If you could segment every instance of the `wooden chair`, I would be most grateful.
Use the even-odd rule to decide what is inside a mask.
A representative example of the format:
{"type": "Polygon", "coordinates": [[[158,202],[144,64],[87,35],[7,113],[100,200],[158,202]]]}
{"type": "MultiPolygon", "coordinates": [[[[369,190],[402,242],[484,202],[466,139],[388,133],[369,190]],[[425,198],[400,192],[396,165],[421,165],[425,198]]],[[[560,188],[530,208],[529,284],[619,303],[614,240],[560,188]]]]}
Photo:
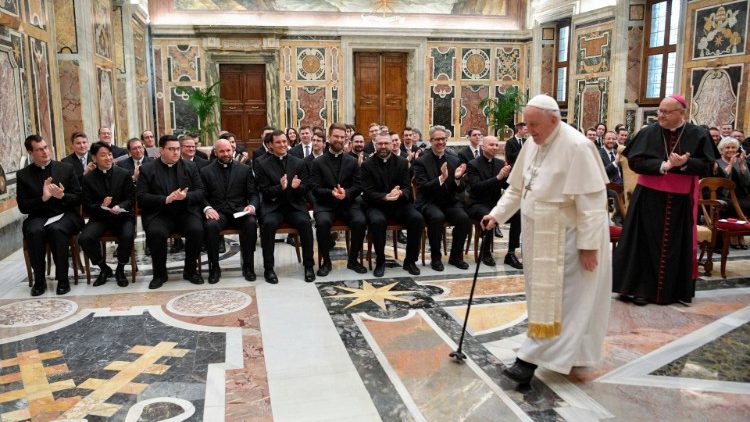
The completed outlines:
{"type": "Polygon", "coordinates": [[[301,254],[300,250],[301,246],[300,241],[299,234],[298,230],[294,228],[290,225],[284,222],[281,226],[279,226],[276,232],[278,234],[287,234],[292,236],[294,240],[294,245],[298,263],[302,262],[301,254]]]}
{"type": "MultiPolygon", "coordinates": [[[[740,206],[735,193],[735,183],[727,178],[719,177],[709,177],[700,180],[700,186],[701,192],[709,192],[709,200],[718,201],[718,189],[724,189],[729,195],[729,202],[726,207],[730,210],[734,210],[737,220],[748,221],[740,206]]],[[[730,238],[734,236],[745,236],[750,235],[750,223],[740,224],[712,220],[715,222],[714,227],[717,235],[721,235],[722,240],[721,257],[721,276],[726,279],[726,263],[729,252],[730,238]]],[[[711,260],[711,254],[707,254],[707,260],[711,260]]]]}
{"type": "MultiPolygon", "coordinates": [[[[391,230],[392,234],[392,239],[394,254],[394,259],[398,261],[398,241],[397,243],[398,232],[404,229],[402,225],[394,221],[388,220],[386,223],[386,233],[391,230]]],[[[372,240],[370,231],[368,229],[367,238],[367,253],[368,265],[369,269],[372,269],[372,240]]]]}
{"type": "Polygon", "coordinates": [[[698,265],[703,267],[705,276],[711,276],[713,267],[712,257],[713,251],[716,246],[717,235],[716,228],[716,224],[719,219],[719,211],[727,205],[724,201],[707,199],[700,199],[699,204],[703,218],[702,224],[697,224],[697,240],[700,253],[698,260],[698,265]],[[704,261],[704,255],[706,258],[704,261]]]}
{"type": "MultiPolygon", "coordinates": [[[[343,231],[345,234],[345,241],[347,257],[350,249],[351,237],[351,229],[348,224],[341,220],[337,219],[332,223],[331,232],[338,232],[343,231]]],[[[322,265],[322,256],[319,249],[317,259],[318,266],[322,265]]],[[[363,259],[363,252],[360,248],[360,264],[363,259]]]]}
{"type": "MultiPolygon", "coordinates": [[[[623,185],[611,182],[606,185],[608,200],[611,198],[613,202],[613,208],[624,220],[626,213],[626,208],[624,204],[624,192],[623,185]],[[614,192],[614,197],[609,195],[614,192]]],[[[622,226],[614,225],[609,225],[610,241],[612,244],[613,254],[618,242],[622,231],[622,226]]],[[[609,202],[606,206],[609,212],[609,202]]]]}
{"type": "MultiPolygon", "coordinates": [[[[74,272],[74,285],[78,284],[78,277],[80,261],[79,256],[80,252],[78,242],[78,234],[69,236],[68,240],[69,244],[69,248],[71,252],[73,272],[74,272]]],[[[33,286],[34,281],[32,272],[30,255],[28,251],[28,245],[26,239],[23,240],[23,250],[29,286],[33,286]]],[[[47,243],[47,274],[50,274],[52,258],[50,249],[47,243]]]]}
{"type": "MultiPolygon", "coordinates": [[[[482,229],[481,225],[481,221],[474,221],[473,227],[474,237],[474,256],[475,262],[479,257],[479,250],[481,238],[482,229]]],[[[469,244],[473,236],[469,235],[467,239],[467,244],[465,250],[465,255],[469,250],[469,244]]],[[[493,235],[493,240],[490,244],[490,251],[494,253],[494,233],[493,235]]]]}
{"type": "MultiPolygon", "coordinates": [[[[99,237],[102,256],[106,258],[106,242],[115,242],[119,240],[109,229],[99,237]]],[[[135,246],[134,243],[130,253],[131,273],[131,284],[134,284],[136,279],[136,274],[138,270],[136,256],[135,246]]],[[[90,260],[84,251],[84,267],[87,280],[87,284],[91,284],[90,260]]],[[[86,211],[82,209],[82,217],[86,220],[90,217],[86,211]]],[[[134,219],[137,218],[138,210],[136,206],[136,215],[133,216],[134,219]]]]}

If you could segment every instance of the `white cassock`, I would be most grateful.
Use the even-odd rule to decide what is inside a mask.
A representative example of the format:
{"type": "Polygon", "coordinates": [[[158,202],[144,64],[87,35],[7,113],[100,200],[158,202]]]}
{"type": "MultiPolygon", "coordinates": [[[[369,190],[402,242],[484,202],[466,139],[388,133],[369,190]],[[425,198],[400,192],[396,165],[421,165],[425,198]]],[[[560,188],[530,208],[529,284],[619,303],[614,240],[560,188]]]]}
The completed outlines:
{"type": "Polygon", "coordinates": [[[568,374],[573,366],[591,366],[601,360],[604,336],[607,330],[611,296],[612,282],[606,188],[607,177],[596,146],[579,132],[561,122],[542,147],[533,142],[525,142],[508,180],[510,186],[490,213],[498,223],[504,223],[521,207],[524,271],[529,319],[529,334],[517,354],[520,359],[557,372],[568,374]],[[585,271],[580,262],[579,250],[597,250],[598,265],[594,271],[585,271]]]}

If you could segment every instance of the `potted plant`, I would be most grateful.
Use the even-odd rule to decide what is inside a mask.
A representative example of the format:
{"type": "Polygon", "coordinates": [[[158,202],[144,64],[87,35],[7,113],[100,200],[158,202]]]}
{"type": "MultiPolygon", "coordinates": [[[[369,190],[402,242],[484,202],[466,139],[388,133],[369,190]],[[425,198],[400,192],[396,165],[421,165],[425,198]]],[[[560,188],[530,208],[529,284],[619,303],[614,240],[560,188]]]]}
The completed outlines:
{"type": "Polygon", "coordinates": [[[496,136],[500,130],[504,129],[500,140],[507,139],[506,133],[510,125],[514,125],[514,119],[515,115],[525,104],[524,96],[517,87],[509,87],[496,98],[486,97],[480,101],[479,106],[484,109],[486,115],[489,119],[489,125],[493,130],[493,132],[496,136]]]}
{"type": "Polygon", "coordinates": [[[219,125],[216,120],[216,111],[223,100],[215,90],[221,81],[218,81],[206,88],[194,87],[178,87],[177,92],[188,96],[187,100],[189,105],[197,115],[199,128],[190,128],[189,130],[197,133],[204,145],[209,145],[209,139],[211,144],[219,129],[219,125]]]}

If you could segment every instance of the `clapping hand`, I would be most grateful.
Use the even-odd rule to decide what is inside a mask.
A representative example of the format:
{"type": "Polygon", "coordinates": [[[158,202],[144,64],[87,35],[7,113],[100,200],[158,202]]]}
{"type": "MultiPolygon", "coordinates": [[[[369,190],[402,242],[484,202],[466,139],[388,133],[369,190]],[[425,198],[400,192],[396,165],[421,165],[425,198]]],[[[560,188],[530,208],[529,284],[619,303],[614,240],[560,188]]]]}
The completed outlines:
{"type": "Polygon", "coordinates": [[[292,189],[298,189],[301,184],[301,179],[298,178],[296,174],[293,178],[292,183],[291,185],[292,189]]]}
{"type": "Polygon", "coordinates": [[[467,166],[466,167],[466,163],[463,163],[457,167],[454,174],[455,179],[459,179],[465,174],[467,166]]]}
{"type": "Polygon", "coordinates": [[[285,174],[281,177],[280,181],[281,189],[284,190],[286,189],[288,184],[287,179],[287,175],[285,174]]]}
{"type": "Polygon", "coordinates": [[[332,189],[332,194],[336,199],[341,200],[345,199],[346,197],[346,192],[344,188],[343,188],[339,185],[338,185],[332,189]]]}
{"type": "Polygon", "coordinates": [[[686,164],[688,160],[690,157],[690,153],[686,153],[682,155],[678,155],[677,153],[672,152],[669,157],[669,161],[671,165],[671,167],[681,167],[686,164]]]}
{"type": "Polygon", "coordinates": [[[61,200],[64,195],[64,187],[62,183],[57,184],[51,183],[49,185],[49,191],[52,197],[54,197],[61,200]]]}
{"type": "Polygon", "coordinates": [[[396,201],[400,197],[402,193],[400,187],[401,186],[396,186],[383,198],[387,201],[396,201]]]}
{"type": "Polygon", "coordinates": [[[506,164],[498,173],[498,175],[496,176],[498,180],[501,180],[507,177],[508,177],[509,174],[512,168],[512,166],[508,164],[506,164]]]}

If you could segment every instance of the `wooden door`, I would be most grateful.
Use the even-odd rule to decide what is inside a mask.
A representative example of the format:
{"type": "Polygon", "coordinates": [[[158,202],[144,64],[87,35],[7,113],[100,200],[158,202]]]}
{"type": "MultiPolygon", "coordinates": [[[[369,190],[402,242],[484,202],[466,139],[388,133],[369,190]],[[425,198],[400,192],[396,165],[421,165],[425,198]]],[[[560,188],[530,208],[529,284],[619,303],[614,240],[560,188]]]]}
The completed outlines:
{"type": "Polygon", "coordinates": [[[358,131],[367,137],[369,124],[374,122],[387,125],[390,130],[400,132],[405,127],[407,117],[406,98],[406,73],[407,57],[406,53],[385,53],[359,52],[354,55],[355,73],[355,124],[358,131]]]}
{"type": "Polygon", "coordinates": [[[221,81],[220,88],[221,96],[224,100],[221,106],[221,128],[235,134],[237,141],[251,150],[259,146],[261,129],[267,124],[267,114],[265,80],[265,64],[246,64],[238,65],[232,64],[230,65],[220,65],[220,75],[221,81]]]}

